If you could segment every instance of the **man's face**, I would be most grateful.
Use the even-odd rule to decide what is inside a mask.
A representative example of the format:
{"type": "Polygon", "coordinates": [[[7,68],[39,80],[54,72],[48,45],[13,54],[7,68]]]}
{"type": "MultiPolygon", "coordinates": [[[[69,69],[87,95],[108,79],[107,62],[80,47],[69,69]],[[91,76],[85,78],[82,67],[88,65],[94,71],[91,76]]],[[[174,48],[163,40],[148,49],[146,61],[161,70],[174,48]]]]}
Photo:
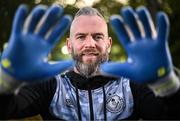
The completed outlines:
{"type": "Polygon", "coordinates": [[[103,62],[108,60],[108,58],[111,46],[111,38],[109,37],[108,36],[107,24],[106,23],[101,17],[97,16],[92,16],[82,15],[80,16],[75,18],[71,26],[70,33],[70,38],[67,39],[67,45],[68,49],[76,63],[75,68],[77,72],[87,77],[94,75],[98,72],[99,68],[99,65],[103,62]]]}

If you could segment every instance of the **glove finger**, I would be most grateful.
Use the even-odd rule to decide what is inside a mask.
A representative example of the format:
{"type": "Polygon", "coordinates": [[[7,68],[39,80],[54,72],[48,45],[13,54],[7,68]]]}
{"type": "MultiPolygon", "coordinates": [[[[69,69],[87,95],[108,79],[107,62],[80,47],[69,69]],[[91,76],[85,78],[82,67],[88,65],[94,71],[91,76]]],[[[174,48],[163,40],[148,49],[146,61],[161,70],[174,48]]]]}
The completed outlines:
{"type": "Polygon", "coordinates": [[[138,13],[139,18],[141,21],[142,22],[145,33],[145,37],[148,38],[155,38],[156,36],[156,32],[155,27],[150,14],[147,9],[148,8],[143,7],[139,7],[137,10],[137,15],[138,13]]]}
{"type": "Polygon", "coordinates": [[[125,62],[127,63],[109,62],[111,63],[106,63],[102,64],[100,68],[102,69],[100,70],[103,75],[111,76],[119,78],[123,77],[128,78],[132,81],[136,83],[142,84],[148,82],[152,81],[150,77],[149,79],[149,77],[153,76],[151,75],[147,77],[145,76],[146,75],[148,74],[146,72],[145,75],[144,75],[142,74],[144,73],[139,73],[136,67],[135,67],[136,65],[131,63],[125,62]]]}
{"type": "Polygon", "coordinates": [[[51,27],[53,27],[56,23],[60,17],[63,12],[63,8],[57,5],[52,5],[47,11],[38,24],[36,29],[35,32],[36,33],[41,36],[44,37],[51,27]]]}
{"type": "Polygon", "coordinates": [[[47,40],[50,44],[55,45],[60,39],[68,29],[72,20],[72,17],[67,15],[65,15],[65,17],[64,15],[60,21],[59,21],[54,29],[50,35],[47,40]]]}
{"type": "Polygon", "coordinates": [[[142,26],[140,23],[139,19],[137,15],[133,10],[131,7],[124,7],[126,8],[122,8],[121,12],[125,22],[129,25],[128,26],[130,29],[132,33],[132,35],[133,35],[135,40],[137,40],[142,37],[142,36],[141,32],[144,32],[142,31],[141,30],[142,26]]]}
{"type": "Polygon", "coordinates": [[[24,29],[24,33],[33,33],[35,29],[36,26],[41,18],[44,14],[46,9],[47,9],[47,7],[42,5],[39,5],[33,9],[31,13],[27,18],[25,22],[24,29]]]}
{"type": "Polygon", "coordinates": [[[125,48],[126,48],[126,46],[130,41],[129,35],[128,34],[124,25],[123,20],[121,17],[122,16],[114,15],[110,17],[110,23],[114,31],[118,38],[118,39],[125,48]]]}
{"type": "Polygon", "coordinates": [[[71,60],[66,60],[64,61],[60,61],[48,64],[47,66],[44,66],[43,70],[47,77],[53,76],[63,72],[64,71],[69,68],[72,67],[73,63],[73,61],[71,60]]]}
{"type": "Polygon", "coordinates": [[[158,41],[164,45],[168,39],[169,33],[169,20],[167,16],[164,12],[159,12],[157,15],[157,33],[158,31],[157,36],[157,40],[160,40],[158,41]]]}
{"type": "Polygon", "coordinates": [[[20,5],[17,11],[16,12],[15,19],[14,17],[13,25],[12,34],[20,34],[22,32],[24,23],[25,21],[25,19],[27,15],[28,11],[27,6],[23,5],[20,5]]]}
{"type": "Polygon", "coordinates": [[[133,70],[132,69],[132,65],[130,65],[130,64],[126,62],[126,63],[111,62],[106,63],[102,64],[100,68],[101,68],[102,75],[103,74],[112,76],[120,78],[118,77],[124,77],[131,78],[133,70]]]}
{"type": "Polygon", "coordinates": [[[29,83],[38,82],[36,81],[48,80],[46,79],[51,78],[58,74],[62,73],[64,71],[72,66],[73,62],[73,61],[68,60],[70,61],[65,60],[67,61],[62,61],[49,63],[45,63],[39,67],[37,68],[33,71],[28,72],[28,75],[23,75],[21,74],[25,72],[19,73],[23,76],[20,78],[18,79],[21,80],[25,81],[29,83]]]}

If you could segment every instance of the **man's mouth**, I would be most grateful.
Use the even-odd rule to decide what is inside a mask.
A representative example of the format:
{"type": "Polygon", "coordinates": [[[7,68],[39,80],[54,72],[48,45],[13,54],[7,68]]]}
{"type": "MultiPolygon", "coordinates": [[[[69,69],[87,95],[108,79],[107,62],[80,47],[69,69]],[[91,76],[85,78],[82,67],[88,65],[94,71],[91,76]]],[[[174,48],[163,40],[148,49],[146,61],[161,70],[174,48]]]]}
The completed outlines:
{"type": "Polygon", "coordinates": [[[96,53],[82,53],[82,56],[98,56],[100,54],[96,53]]]}
{"type": "Polygon", "coordinates": [[[81,56],[83,61],[86,63],[91,63],[97,60],[98,59],[99,53],[95,52],[83,52],[81,56]]]}

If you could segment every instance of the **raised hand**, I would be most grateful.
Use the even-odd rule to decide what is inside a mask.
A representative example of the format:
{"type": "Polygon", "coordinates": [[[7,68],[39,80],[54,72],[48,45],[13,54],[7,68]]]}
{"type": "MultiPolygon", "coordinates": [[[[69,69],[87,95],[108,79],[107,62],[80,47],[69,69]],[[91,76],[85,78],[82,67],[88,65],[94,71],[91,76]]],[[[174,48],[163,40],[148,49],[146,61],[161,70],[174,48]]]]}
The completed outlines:
{"type": "Polygon", "coordinates": [[[64,34],[68,28],[71,22],[71,17],[67,15],[63,15],[63,8],[57,5],[53,5],[48,8],[45,6],[39,5],[34,8],[28,16],[28,9],[26,5],[21,5],[18,9],[14,18],[12,30],[10,38],[8,43],[8,47],[3,51],[1,59],[1,65],[2,71],[16,80],[21,81],[32,82],[38,80],[46,79],[60,73],[72,65],[72,61],[60,61],[56,63],[49,63],[48,59],[48,55],[55,45],[61,38],[64,34]]]}
{"type": "Polygon", "coordinates": [[[166,14],[160,11],[157,15],[157,20],[156,22],[157,28],[156,30],[154,26],[150,15],[148,11],[145,7],[139,7],[135,12],[131,7],[127,7],[122,9],[121,13],[123,17],[116,15],[111,16],[110,21],[113,28],[119,40],[123,46],[127,53],[128,58],[126,62],[122,63],[118,63],[112,62],[106,63],[101,66],[102,72],[109,75],[120,77],[122,76],[127,77],[134,81],[138,83],[147,83],[155,81],[169,74],[173,67],[168,45],[169,23],[168,18],[166,14]]]}

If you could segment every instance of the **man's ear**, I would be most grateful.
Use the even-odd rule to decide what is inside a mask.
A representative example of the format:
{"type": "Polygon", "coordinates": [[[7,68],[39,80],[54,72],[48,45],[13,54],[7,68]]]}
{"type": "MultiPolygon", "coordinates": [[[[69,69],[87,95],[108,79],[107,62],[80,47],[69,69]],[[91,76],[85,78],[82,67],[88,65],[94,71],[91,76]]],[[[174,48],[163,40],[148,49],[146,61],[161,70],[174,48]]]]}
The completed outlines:
{"type": "Polygon", "coordinates": [[[66,40],[66,44],[69,54],[73,53],[72,52],[72,44],[70,38],[67,38],[66,40]]]}
{"type": "Polygon", "coordinates": [[[107,39],[109,40],[108,45],[108,49],[107,50],[109,54],[111,52],[112,42],[112,38],[110,37],[107,39]]]}

